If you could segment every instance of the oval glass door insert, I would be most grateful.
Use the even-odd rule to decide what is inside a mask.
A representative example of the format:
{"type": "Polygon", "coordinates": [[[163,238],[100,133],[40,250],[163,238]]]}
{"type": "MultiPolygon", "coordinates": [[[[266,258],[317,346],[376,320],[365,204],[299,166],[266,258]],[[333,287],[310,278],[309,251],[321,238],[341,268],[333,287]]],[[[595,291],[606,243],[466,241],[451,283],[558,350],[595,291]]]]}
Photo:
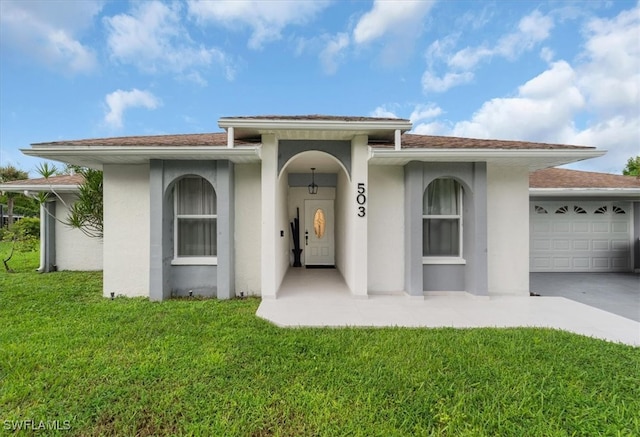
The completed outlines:
{"type": "Polygon", "coordinates": [[[322,239],[325,233],[325,223],[326,223],[324,211],[320,208],[316,210],[314,215],[313,222],[314,233],[318,239],[322,239]]]}

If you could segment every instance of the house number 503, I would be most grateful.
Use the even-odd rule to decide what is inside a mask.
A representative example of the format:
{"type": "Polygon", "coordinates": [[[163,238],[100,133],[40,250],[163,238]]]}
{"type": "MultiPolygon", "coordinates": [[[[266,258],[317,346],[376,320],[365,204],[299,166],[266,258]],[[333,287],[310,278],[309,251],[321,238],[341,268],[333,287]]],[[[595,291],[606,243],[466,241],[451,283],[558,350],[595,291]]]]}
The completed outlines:
{"type": "Polygon", "coordinates": [[[358,217],[365,217],[366,213],[366,208],[365,206],[367,198],[366,197],[366,187],[364,183],[358,183],[356,201],[358,205],[358,217]]]}

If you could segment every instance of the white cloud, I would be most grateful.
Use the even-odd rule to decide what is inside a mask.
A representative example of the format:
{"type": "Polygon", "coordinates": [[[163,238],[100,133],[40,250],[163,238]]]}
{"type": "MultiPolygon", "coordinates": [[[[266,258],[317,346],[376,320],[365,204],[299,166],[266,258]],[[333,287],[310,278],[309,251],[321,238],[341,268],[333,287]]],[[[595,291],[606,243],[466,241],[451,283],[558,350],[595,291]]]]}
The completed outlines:
{"type": "MultiPolygon", "coordinates": [[[[499,38],[493,46],[486,43],[478,46],[464,48],[454,52],[454,48],[460,37],[460,33],[453,33],[443,39],[434,41],[428,48],[426,52],[427,68],[423,75],[422,80],[423,92],[444,92],[456,86],[466,84],[472,81],[474,77],[473,72],[482,61],[497,56],[513,60],[525,52],[532,49],[539,43],[547,39],[553,26],[553,20],[537,11],[535,11],[520,20],[516,30],[499,38]],[[437,73],[439,63],[443,64],[448,71],[442,73],[437,73]]],[[[552,52],[546,51],[540,56],[546,56],[551,60],[552,52]]]]}
{"type": "Polygon", "coordinates": [[[0,42],[3,46],[27,56],[55,70],[73,74],[92,71],[97,65],[97,60],[93,49],[82,43],[79,38],[91,25],[95,16],[100,12],[103,6],[103,2],[92,1],[72,2],[30,1],[21,2],[4,0],[0,2],[0,42]]]}
{"type": "Polygon", "coordinates": [[[448,130],[446,126],[443,122],[436,120],[431,120],[443,114],[444,112],[441,108],[434,103],[430,103],[428,104],[419,104],[415,106],[409,118],[413,125],[412,133],[427,135],[439,135],[448,130]]]}
{"type": "Polygon", "coordinates": [[[572,167],[581,169],[603,171],[613,173],[620,173],[624,167],[628,158],[640,155],[640,116],[632,117],[616,116],[594,124],[576,134],[573,138],[575,144],[594,146],[607,150],[607,154],[603,157],[574,164],[572,167]]]}
{"type": "Polygon", "coordinates": [[[344,57],[344,52],[349,46],[350,41],[347,33],[339,33],[330,39],[320,54],[320,60],[324,70],[327,74],[334,74],[337,70],[339,61],[344,57]]]}
{"type": "Polygon", "coordinates": [[[448,66],[460,70],[469,70],[474,68],[481,61],[486,58],[493,56],[495,50],[484,47],[467,47],[455,53],[448,61],[448,66]]]}
{"type": "MultiPolygon", "coordinates": [[[[573,66],[563,60],[552,62],[548,69],[519,87],[515,96],[491,99],[483,104],[470,119],[458,122],[448,126],[438,120],[416,126],[414,132],[429,134],[439,134],[483,138],[509,139],[594,146],[609,152],[603,157],[574,164],[571,167],[599,171],[620,172],[629,157],[637,155],[640,151],[640,42],[637,37],[640,33],[640,5],[611,19],[592,19],[585,28],[584,49],[575,60],[573,66]]],[[[543,50],[542,56],[551,60],[554,54],[543,50]]]]}
{"type": "Polygon", "coordinates": [[[591,110],[602,116],[613,116],[620,114],[627,116],[638,116],[640,100],[640,5],[632,9],[621,13],[612,20],[595,19],[588,23],[586,31],[588,39],[585,45],[585,51],[582,56],[583,64],[578,68],[581,76],[580,84],[587,94],[591,110]]]}
{"type": "Polygon", "coordinates": [[[510,98],[496,98],[484,103],[480,109],[474,114],[471,120],[456,123],[453,129],[453,135],[482,138],[519,139],[548,142],[565,142],[574,136],[573,119],[575,114],[585,107],[585,99],[576,84],[575,73],[569,64],[562,60],[553,64],[551,68],[526,83],[519,88],[517,96],[510,98]]]}
{"type": "Polygon", "coordinates": [[[443,113],[442,109],[434,103],[431,103],[426,105],[422,104],[416,106],[411,114],[409,118],[412,123],[417,123],[423,120],[431,119],[440,115],[443,113]]]}
{"type": "Polygon", "coordinates": [[[446,135],[450,134],[450,128],[451,127],[440,121],[434,121],[432,122],[415,124],[413,130],[412,128],[412,133],[423,135],[446,135]]]}
{"type": "Polygon", "coordinates": [[[248,27],[252,29],[252,34],[248,42],[248,46],[253,49],[260,49],[267,43],[281,39],[282,30],[290,25],[302,25],[308,22],[328,5],[329,1],[281,1],[275,2],[239,0],[226,0],[212,1],[188,0],[189,13],[201,23],[210,22],[220,24],[231,29],[236,29],[240,27],[248,27]]]}
{"type": "MultiPolygon", "coordinates": [[[[298,38],[296,49],[298,55],[308,49],[313,51],[315,47],[319,52],[319,59],[324,71],[328,74],[335,74],[340,64],[347,56],[349,49],[358,49],[381,39],[379,63],[385,65],[397,64],[407,58],[412,51],[412,47],[421,34],[425,17],[436,0],[413,0],[391,1],[375,0],[371,9],[367,12],[356,22],[352,32],[340,32],[333,35],[307,39],[298,38]],[[317,49],[318,43],[322,47],[317,49]]],[[[207,7],[213,8],[216,6],[206,3],[207,7]]],[[[296,4],[305,4],[308,2],[299,2],[296,4]]]]}
{"type": "Polygon", "coordinates": [[[526,51],[530,50],[538,43],[547,39],[553,26],[553,20],[548,16],[543,15],[539,11],[535,11],[520,20],[517,31],[502,36],[493,47],[482,46],[465,48],[452,55],[448,61],[448,66],[452,68],[464,70],[472,69],[483,60],[495,56],[500,56],[509,59],[514,59],[526,51]]]}
{"type": "Polygon", "coordinates": [[[356,46],[365,46],[371,44],[375,41],[379,41],[380,53],[379,58],[382,65],[397,65],[406,61],[413,51],[414,46],[424,29],[427,15],[436,1],[430,0],[409,0],[397,1],[375,0],[372,9],[363,15],[354,27],[352,39],[356,46]]]}
{"type": "Polygon", "coordinates": [[[496,49],[496,53],[510,59],[514,58],[531,49],[538,43],[547,39],[554,24],[551,18],[542,14],[538,10],[522,18],[519,23],[518,27],[518,31],[503,37],[499,40],[496,49]]]}
{"type": "Polygon", "coordinates": [[[169,5],[156,0],[135,4],[130,14],[121,14],[104,19],[108,32],[107,45],[112,59],[120,62],[134,65],[142,71],[153,73],[161,70],[180,74],[184,79],[193,78],[195,82],[204,85],[206,81],[198,71],[217,64],[222,67],[228,80],[233,80],[235,73],[235,69],[224,52],[216,48],[196,44],[190,39],[188,30],[181,24],[181,6],[176,3],[169,5]]]}
{"type": "Polygon", "coordinates": [[[418,30],[425,16],[429,12],[435,1],[417,0],[393,1],[375,0],[373,8],[362,17],[357,24],[353,32],[354,40],[356,44],[365,44],[380,38],[389,33],[413,33],[418,30]]]}
{"type": "Polygon", "coordinates": [[[469,72],[457,73],[448,72],[442,77],[438,77],[430,71],[425,71],[421,79],[423,91],[428,92],[443,92],[455,86],[468,83],[472,81],[474,77],[473,73],[469,72]]]}
{"type": "Polygon", "coordinates": [[[376,108],[372,111],[370,112],[369,116],[373,117],[386,118],[399,118],[394,112],[390,110],[385,106],[384,105],[376,108]]]}
{"type": "Polygon", "coordinates": [[[545,61],[545,62],[550,63],[552,62],[555,56],[554,52],[551,48],[547,47],[543,47],[540,51],[540,58],[545,61]]]}
{"type": "Polygon", "coordinates": [[[125,111],[130,108],[136,108],[140,107],[152,110],[155,109],[161,105],[160,100],[151,93],[147,91],[142,91],[135,88],[129,91],[125,91],[119,89],[107,95],[105,100],[108,107],[108,111],[105,116],[104,120],[106,124],[114,128],[121,128],[123,125],[123,116],[125,111]]]}
{"type": "Polygon", "coordinates": [[[460,33],[454,33],[446,36],[445,38],[436,40],[429,45],[426,52],[426,59],[428,64],[430,68],[439,61],[446,59],[453,50],[460,36],[460,33]]]}

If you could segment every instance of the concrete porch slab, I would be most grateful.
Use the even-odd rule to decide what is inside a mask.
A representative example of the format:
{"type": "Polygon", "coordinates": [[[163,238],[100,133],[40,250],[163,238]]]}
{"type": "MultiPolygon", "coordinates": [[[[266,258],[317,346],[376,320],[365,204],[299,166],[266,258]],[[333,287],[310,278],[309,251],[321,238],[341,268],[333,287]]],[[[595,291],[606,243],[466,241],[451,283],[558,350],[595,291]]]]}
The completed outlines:
{"type": "Polygon", "coordinates": [[[256,315],[283,327],[338,327],[351,326],[374,327],[394,326],[405,327],[447,327],[464,328],[487,327],[538,327],[553,328],[627,345],[640,346],[640,323],[563,297],[475,297],[467,294],[426,296],[424,300],[411,299],[407,296],[391,296],[377,295],[364,299],[353,298],[337,270],[320,270],[290,269],[284,280],[277,299],[262,300],[256,315]]]}

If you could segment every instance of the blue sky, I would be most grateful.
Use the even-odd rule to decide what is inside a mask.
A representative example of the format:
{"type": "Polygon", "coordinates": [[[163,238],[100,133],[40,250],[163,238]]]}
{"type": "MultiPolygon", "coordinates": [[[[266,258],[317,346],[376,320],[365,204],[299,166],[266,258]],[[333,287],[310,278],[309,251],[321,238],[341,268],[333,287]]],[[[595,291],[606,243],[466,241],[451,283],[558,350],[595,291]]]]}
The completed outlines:
{"type": "Polygon", "coordinates": [[[636,1],[346,1],[88,1],[1,1],[0,9],[0,165],[14,164],[34,174],[38,161],[18,152],[36,142],[115,136],[218,132],[217,120],[222,116],[319,114],[336,115],[391,116],[412,119],[415,133],[588,145],[610,151],[603,157],[577,164],[572,168],[619,173],[629,157],[640,153],[640,4],[636,1]]]}

